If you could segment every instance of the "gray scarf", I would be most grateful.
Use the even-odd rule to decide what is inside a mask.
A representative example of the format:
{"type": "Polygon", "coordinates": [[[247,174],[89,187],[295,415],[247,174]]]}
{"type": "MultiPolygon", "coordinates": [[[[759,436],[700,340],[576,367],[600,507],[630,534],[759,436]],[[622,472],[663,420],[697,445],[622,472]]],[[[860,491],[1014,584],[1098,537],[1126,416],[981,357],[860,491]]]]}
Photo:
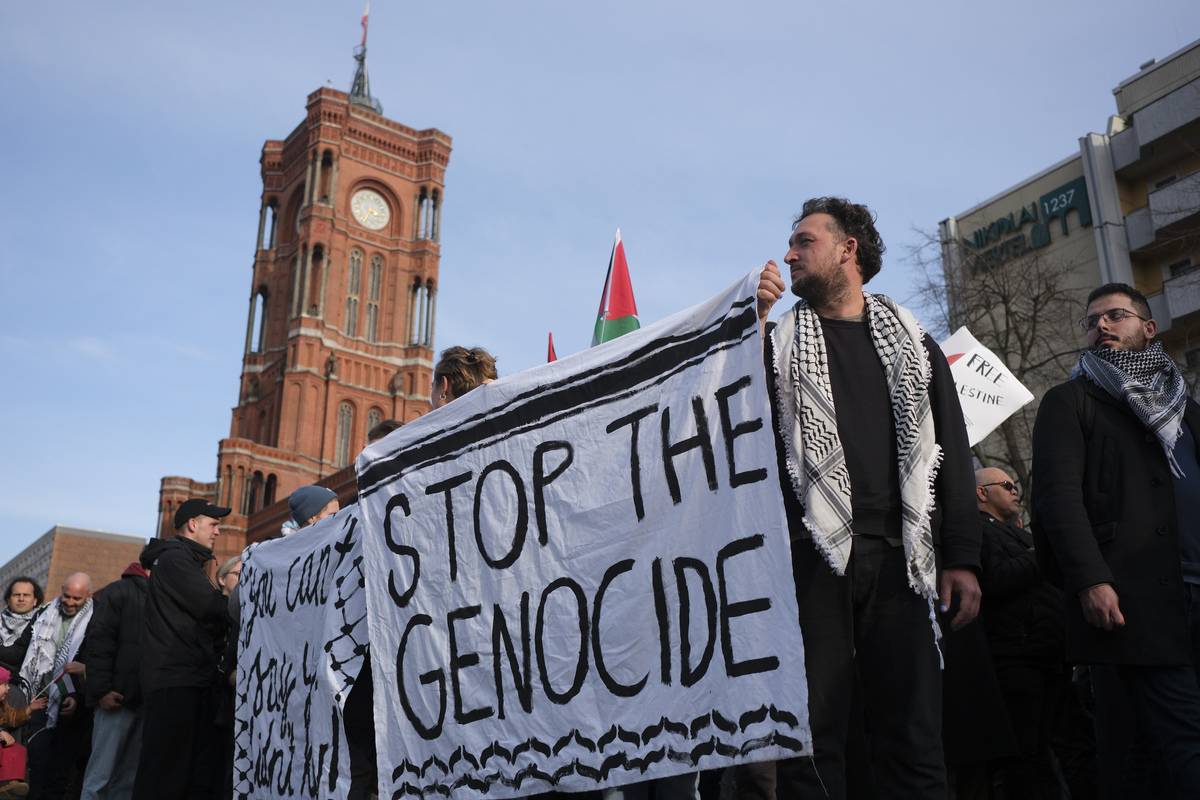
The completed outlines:
{"type": "Polygon", "coordinates": [[[1103,348],[1082,352],[1072,376],[1083,374],[1115,399],[1122,400],[1150,432],[1154,433],[1163,448],[1172,473],[1177,479],[1184,476],[1174,456],[1174,448],[1181,433],[1187,397],[1187,387],[1180,370],[1166,353],[1160,341],[1155,341],[1142,351],[1119,350],[1103,348]]]}
{"type": "MultiPolygon", "coordinates": [[[[804,510],[803,522],[816,547],[836,574],[844,575],[851,551],[853,517],[849,474],[838,432],[825,343],[819,318],[803,299],[778,324],[773,334],[780,426],[786,452],[786,465],[794,491],[804,510]]],[[[883,295],[864,294],[870,335],[885,371],[896,431],[902,512],[902,535],[910,587],[929,601],[931,619],[938,633],[933,609],[937,598],[936,571],[930,516],[934,501],[933,486],[943,454],[936,440],[929,396],[931,369],[920,326],[912,314],[883,295]]]]}

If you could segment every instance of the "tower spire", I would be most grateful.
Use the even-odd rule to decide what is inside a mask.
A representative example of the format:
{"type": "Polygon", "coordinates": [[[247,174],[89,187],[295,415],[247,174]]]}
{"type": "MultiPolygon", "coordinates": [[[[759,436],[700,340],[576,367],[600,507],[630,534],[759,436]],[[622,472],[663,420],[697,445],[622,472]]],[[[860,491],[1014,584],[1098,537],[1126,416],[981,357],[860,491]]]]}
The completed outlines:
{"type": "Polygon", "coordinates": [[[367,40],[370,0],[366,0],[366,5],[361,19],[362,37],[360,45],[355,48],[354,55],[356,67],[350,93],[350,102],[368,108],[378,114],[382,114],[382,104],[370,94],[369,79],[366,66],[367,40]]]}

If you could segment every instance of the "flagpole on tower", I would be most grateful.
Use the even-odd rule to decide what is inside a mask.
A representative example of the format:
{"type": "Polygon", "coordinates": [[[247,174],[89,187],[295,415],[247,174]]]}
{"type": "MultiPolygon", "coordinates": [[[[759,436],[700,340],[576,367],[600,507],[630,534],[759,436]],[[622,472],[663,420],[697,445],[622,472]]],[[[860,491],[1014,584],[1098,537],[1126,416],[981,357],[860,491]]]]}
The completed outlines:
{"type": "Polygon", "coordinates": [[[351,103],[368,108],[378,114],[382,114],[382,104],[371,95],[366,65],[367,40],[370,5],[370,0],[366,0],[366,4],[361,18],[362,36],[360,44],[355,50],[354,56],[356,63],[356,67],[349,98],[351,103]]]}

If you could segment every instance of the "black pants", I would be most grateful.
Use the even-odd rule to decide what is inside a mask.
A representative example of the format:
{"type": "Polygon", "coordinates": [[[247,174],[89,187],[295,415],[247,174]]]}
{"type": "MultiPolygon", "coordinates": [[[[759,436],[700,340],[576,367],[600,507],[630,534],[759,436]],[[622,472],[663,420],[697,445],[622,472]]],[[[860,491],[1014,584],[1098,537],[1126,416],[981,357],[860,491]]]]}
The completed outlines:
{"type": "Polygon", "coordinates": [[[997,666],[997,675],[1019,752],[1016,757],[1002,760],[993,765],[1007,798],[1054,800],[1062,795],[1062,788],[1054,767],[1052,741],[1062,704],[1067,701],[1070,688],[1069,677],[1064,667],[1033,662],[1027,663],[1014,662],[997,666]]]}
{"type": "Polygon", "coordinates": [[[367,657],[355,682],[349,692],[344,709],[344,722],[350,762],[350,787],[348,800],[365,800],[377,792],[378,786],[373,698],[372,672],[369,657],[367,657]]]}
{"type": "Polygon", "coordinates": [[[212,687],[173,687],[149,692],[144,699],[143,745],[134,790],[134,800],[210,800],[220,783],[218,772],[220,756],[220,749],[214,726],[216,704],[215,691],[212,687]]]}
{"type": "MultiPolygon", "coordinates": [[[[737,781],[741,798],[847,798],[847,753],[856,684],[861,698],[869,761],[879,798],[945,799],[947,789],[941,737],[942,706],[940,663],[930,619],[929,603],[908,586],[903,549],[874,538],[856,536],[846,576],[836,577],[809,541],[793,541],[793,561],[809,691],[809,712],[814,741],[815,756],[740,768],[737,781]]],[[[869,765],[851,764],[856,773],[869,765]]]]}
{"type": "MultiPolygon", "coordinates": [[[[29,797],[35,800],[57,800],[69,796],[78,797],[83,772],[86,768],[91,743],[92,719],[91,710],[78,706],[72,715],[59,717],[55,728],[39,730],[28,743],[27,756],[27,769],[30,788],[29,797]]],[[[35,716],[40,714],[44,723],[44,712],[35,712],[35,716]]]]}
{"type": "Polygon", "coordinates": [[[1146,666],[1118,665],[1093,666],[1091,670],[1096,700],[1096,728],[1097,750],[1101,773],[1101,796],[1107,798],[1200,798],[1200,586],[1187,584],[1185,588],[1188,599],[1193,664],[1180,666],[1146,666]]]}

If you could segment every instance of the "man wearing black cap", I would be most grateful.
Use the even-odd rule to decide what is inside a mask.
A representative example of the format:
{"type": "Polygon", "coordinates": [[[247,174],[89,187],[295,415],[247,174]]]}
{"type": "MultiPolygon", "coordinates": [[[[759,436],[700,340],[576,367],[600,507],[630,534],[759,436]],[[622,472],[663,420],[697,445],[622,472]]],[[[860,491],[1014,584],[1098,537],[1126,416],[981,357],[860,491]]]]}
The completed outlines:
{"type": "Polygon", "coordinates": [[[176,536],[164,544],[150,569],[146,600],[142,674],[144,720],[142,749],[134,791],[134,799],[204,797],[212,796],[218,754],[213,729],[216,696],[217,658],[229,624],[226,599],[210,578],[206,566],[214,559],[212,547],[220,532],[219,520],[231,512],[200,498],[184,501],[175,514],[176,536]]]}

